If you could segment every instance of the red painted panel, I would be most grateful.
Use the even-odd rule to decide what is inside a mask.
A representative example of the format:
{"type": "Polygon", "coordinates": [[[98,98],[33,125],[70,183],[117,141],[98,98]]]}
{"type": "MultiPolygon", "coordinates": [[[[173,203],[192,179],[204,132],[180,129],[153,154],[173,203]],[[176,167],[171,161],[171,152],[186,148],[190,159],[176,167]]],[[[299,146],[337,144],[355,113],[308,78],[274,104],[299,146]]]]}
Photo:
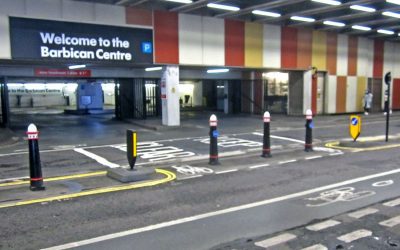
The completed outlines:
{"type": "Polygon", "coordinates": [[[151,10],[128,7],[125,8],[126,16],[126,23],[129,24],[139,25],[148,26],[153,26],[153,14],[151,10]]]}
{"type": "Polygon", "coordinates": [[[155,63],[160,63],[179,64],[179,51],[178,28],[178,15],[176,12],[156,11],[154,13],[154,31],[155,63]]]}
{"type": "Polygon", "coordinates": [[[358,42],[358,38],[354,36],[349,36],[348,51],[348,75],[351,76],[356,76],[357,74],[357,58],[358,42]]]}
{"type": "Polygon", "coordinates": [[[244,66],[244,32],[245,28],[244,22],[240,21],[232,20],[225,19],[225,66],[244,66]]]}
{"type": "Polygon", "coordinates": [[[373,73],[373,77],[378,78],[382,78],[383,74],[383,68],[384,50],[384,42],[380,40],[375,40],[374,43],[374,56],[373,73]]]}
{"type": "Polygon", "coordinates": [[[392,102],[392,106],[394,110],[399,110],[400,108],[400,79],[393,79],[393,91],[392,102]]]}
{"type": "Polygon", "coordinates": [[[312,87],[311,102],[311,106],[312,112],[313,114],[317,114],[317,93],[318,79],[317,75],[313,75],[312,78],[312,87]]]}
{"type": "Polygon", "coordinates": [[[281,67],[284,68],[296,68],[297,66],[297,29],[290,27],[284,27],[282,28],[281,39],[281,67]]]}
{"type": "Polygon", "coordinates": [[[338,36],[337,38],[337,33],[329,32],[327,34],[327,69],[330,75],[336,75],[337,71],[337,42],[338,36]]]}

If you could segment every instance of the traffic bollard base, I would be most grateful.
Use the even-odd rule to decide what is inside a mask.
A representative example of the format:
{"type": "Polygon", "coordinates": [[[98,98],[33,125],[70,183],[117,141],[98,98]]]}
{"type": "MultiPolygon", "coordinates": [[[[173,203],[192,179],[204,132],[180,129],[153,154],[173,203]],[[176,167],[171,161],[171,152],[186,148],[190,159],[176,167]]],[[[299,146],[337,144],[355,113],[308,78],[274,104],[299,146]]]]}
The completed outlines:
{"type": "Polygon", "coordinates": [[[272,157],[271,152],[271,150],[269,149],[263,149],[263,151],[261,157],[268,158],[272,157]]]}
{"type": "Polygon", "coordinates": [[[31,186],[30,189],[32,191],[44,191],[46,188],[43,186],[39,187],[31,186]]]}

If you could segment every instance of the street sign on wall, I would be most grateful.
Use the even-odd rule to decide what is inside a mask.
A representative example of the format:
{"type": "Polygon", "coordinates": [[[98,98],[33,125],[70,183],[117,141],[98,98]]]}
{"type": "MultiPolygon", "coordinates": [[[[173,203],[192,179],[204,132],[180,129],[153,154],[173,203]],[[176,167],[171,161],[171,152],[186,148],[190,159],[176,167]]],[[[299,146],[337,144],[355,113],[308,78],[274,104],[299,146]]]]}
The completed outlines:
{"type": "Polygon", "coordinates": [[[153,35],[151,29],[135,28],[70,22],[24,18],[10,17],[11,54],[13,59],[26,59],[33,60],[35,59],[57,61],[87,61],[110,62],[153,63],[153,35]]]}

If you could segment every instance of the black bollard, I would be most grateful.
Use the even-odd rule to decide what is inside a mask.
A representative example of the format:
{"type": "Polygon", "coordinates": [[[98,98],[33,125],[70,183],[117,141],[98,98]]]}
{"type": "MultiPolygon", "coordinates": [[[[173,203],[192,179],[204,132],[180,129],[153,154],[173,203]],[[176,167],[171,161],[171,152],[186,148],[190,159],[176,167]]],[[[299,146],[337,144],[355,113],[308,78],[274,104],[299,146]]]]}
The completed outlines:
{"type": "Polygon", "coordinates": [[[137,157],[137,132],[132,130],[127,130],[127,153],[127,158],[130,166],[130,170],[133,170],[134,168],[137,157]]]}
{"type": "Polygon", "coordinates": [[[217,165],[219,164],[218,157],[218,144],[217,140],[218,136],[217,125],[217,118],[214,114],[210,116],[209,124],[210,126],[210,130],[209,134],[210,138],[210,145],[209,164],[212,165],[217,165]]]}
{"type": "Polygon", "coordinates": [[[36,127],[34,124],[30,124],[26,133],[28,137],[29,156],[30,176],[30,190],[34,191],[38,191],[45,190],[45,188],[43,185],[43,179],[42,174],[40,157],[38,139],[38,132],[36,127]]]}
{"type": "Polygon", "coordinates": [[[310,152],[313,151],[312,140],[312,129],[313,125],[312,116],[312,112],[309,108],[306,112],[306,122],[305,126],[306,128],[305,145],[305,150],[306,152],[310,152]]]}
{"type": "Polygon", "coordinates": [[[271,157],[270,138],[270,114],[267,110],[264,114],[263,118],[264,126],[263,145],[262,155],[261,156],[266,158],[267,157],[271,157]]]}

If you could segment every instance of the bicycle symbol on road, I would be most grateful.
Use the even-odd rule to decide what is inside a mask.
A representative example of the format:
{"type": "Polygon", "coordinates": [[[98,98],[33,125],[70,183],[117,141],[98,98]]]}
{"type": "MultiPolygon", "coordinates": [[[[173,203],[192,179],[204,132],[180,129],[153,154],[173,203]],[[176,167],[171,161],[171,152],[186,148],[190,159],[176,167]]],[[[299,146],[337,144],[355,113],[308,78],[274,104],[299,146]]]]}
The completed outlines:
{"type": "Polygon", "coordinates": [[[312,204],[308,204],[305,206],[312,207],[318,207],[327,205],[342,201],[346,202],[355,200],[368,197],[377,194],[373,191],[364,191],[354,192],[356,188],[350,187],[345,187],[332,190],[331,190],[320,193],[318,197],[308,198],[306,200],[312,201],[312,204]]]}
{"type": "Polygon", "coordinates": [[[179,166],[172,166],[177,172],[185,175],[189,175],[204,174],[212,174],[214,171],[212,169],[203,167],[194,167],[187,165],[183,165],[179,166]]]}

